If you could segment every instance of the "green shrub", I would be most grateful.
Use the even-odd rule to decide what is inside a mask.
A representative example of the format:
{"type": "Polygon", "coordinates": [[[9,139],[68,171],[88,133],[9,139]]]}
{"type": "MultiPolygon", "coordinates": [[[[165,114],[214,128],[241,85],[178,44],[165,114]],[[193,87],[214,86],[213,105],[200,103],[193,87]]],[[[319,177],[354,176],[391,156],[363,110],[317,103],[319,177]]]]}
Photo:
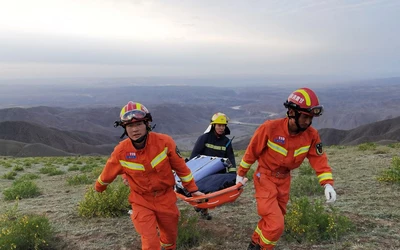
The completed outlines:
{"type": "Polygon", "coordinates": [[[389,149],[387,148],[379,148],[375,150],[374,153],[375,154],[388,154],[389,153],[389,149]]]}
{"type": "Polygon", "coordinates": [[[44,216],[29,214],[22,215],[17,213],[17,205],[8,210],[3,214],[0,215],[0,226],[1,230],[0,235],[0,249],[42,249],[47,247],[49,242],[54,238],[54,231],[50,224],[48,219],[44,216]]]}
{"type": "Polygon", "coordinates": [[[33,164],[29,161],[26,161],[22,164],[27,167],[31,167],[32,165],[33,164]]]}
{"type": "Polygon", "coordinates": [[[76,171],[80,169],[81,168],[77,165],[75,164],[71,166],[68,168],[68,171],[76,171]]]}
{"type": "Polygon", "coordinates": [[[94,180],[93,179],[88,177],[88,176],[84,174],[82,175],[78,175],[72,176],[67,178],[67,181],[68,185],[73,185],[90,184],[94,182],[94,180]]]}
{"type": "Polygon", "coordinates": [[[377,179],[382,182],[387,182],[400,184],[400,157],[396,156],[392,158],[392,166],[388,169],[382,171],[379,175],[377,179]]]}
{"type": "Polygon", "coordinates": [[[100,193],[96,192],[91,186],[86,192],[84,198],[78,205],[78,212],[79,216],[88,218],[95,217],[118,217],[122,215],[126,215],[130,207],[128,200],[129,192],[129,188],[122,183],[122,181],[118,180],[108,186],[108,187],[104,192],[100,193]]]}
{"type": "Polygon", "coordinates": [[[180,151],[181,154],[183,158],[189,158],[191,154],[191,151],[180,151]]]}
{"type": "Polygon", "coordinates": [[[314,243],[326,240],[338,241],[344,235],[354,230],[354,225],[347,217],[340,215],[338,210],[331,206],[328,207],[326,212],[321,200],[316,200],[312,204],[307,197],[298,198],[292,199],[288,206],[288,211],[285,217],[285,232],[284,236],[286,240],[291,241],[295,240],[300,243],[305,242],[310,242],[314,243]]]}
{"type": "Polygon", "coordinates": [[[83,163],[82,160],[77,160],[76,159],[75,164],[80,165],[84,164],[83,163]]]}
{"type": "Polygon", "coordinates": [[[306,196],[310,196],[318,194],[323,194],[324,191],[322,186],[320,185],[318,180],[316,176],[304,175],[300,175],[296,177],[292,180],[291,187],[291,193],[290,191],[291,196],[296,197],[306,196]]]}
{"type": "Polygon", "coordinates": [[[15,171],[22,171],[25,169],[21,166],[14,166],[13,169],[15,171]]]}
{"type": "Polygon", "coordinates": [[[16,175],[18,174],[14,171],[10,171],[10,172],[3,174],[2,177],[3,179],[14,180],[16,175]]]}
{"type": "Polygon", "coordinates": [[[48,176],[61,175],[65,173],[63,171],[56,168],[55,166],[48,165],[44,167],[39,170],[40,173],[50,175],[48,176]]]}
{"type": "Polygon", "coordinates": [[[198,226],[197,221],[198,223],[198,217],[196,216],[190,216],[188,209],[183,209],[185,210],[181,210],[180,219],[179,218],[178,229],[178,235],[177,244],[179,247],[179,249],[191,249],[196,246],[198,246],[202,238],[205,238],[205,230],[198,226]]]}
{"type": "Polygon", "coordinates": [[[2,161],[1,164],[4,168],[11,168],[12,166],[12,164],[6,161],[2,161]]]}
{"type": "Polygon", "coordinates": [[[358,145],[358,149],[361,151],[371,150],[375,150],[377,146],[375,143],[371,142],[366,142],[368,143],[365,143],[358,145]]]}
{"type": "Polygon", "coordinates": [[[28,173],[21,176],[21,177],[16,180],[17,181],[23,181],[36,179],[40,178],[40,176],[36,174],[30,173],[28,173]]]}
{"type": "Polygon", "coordinates": [[[94,169],[98,167],[98,165],[93,163],[89,164],[87,164],[81,167],[80,170],[82,172],[90,172],[94,169]]]}
{"type": "Polygon", "coordinates": [[[35,197],[40,195],[39,189],[35,183],[31,181],[14,181],[11,187],[3,191],[4,199],[7,200],[13,200],[21,198],[30,198],[35,197]]]}
{"type": "Polygon", "coordinates": [[[315,172],[313,168],[312,168],[308,162],[303,162],[299,168],[299,174],[302,175],[310,175],[315,176],[315,172]]]}
{"type": "Polygon", "coordinates": [[[94,179],[97,179],[100,175],[103,169],[103,167],[99,167],[101,166],[97,167],[93,169],[92,170],[90,174],[94,179]]]}
{"type": "Polygon", "coordinates": [[[400,143],[395,143],[387,145],[388,147],[397,149],[400,148],[400,143]]]}

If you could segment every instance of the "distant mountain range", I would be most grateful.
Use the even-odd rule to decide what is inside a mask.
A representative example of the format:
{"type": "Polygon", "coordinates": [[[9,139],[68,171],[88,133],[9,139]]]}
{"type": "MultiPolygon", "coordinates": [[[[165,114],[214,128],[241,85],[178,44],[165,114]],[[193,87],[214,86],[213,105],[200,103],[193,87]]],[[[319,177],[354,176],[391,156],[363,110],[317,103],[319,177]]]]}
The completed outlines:
{"type": "MultiPolygon", "coordinates": [[[[162,85],[151,86],[136,84],[110,86],[102,84],[93,84],[84,88],[66,85],[25,85],[22,91],[20,86],[2,86],[0,94],[0,107],[7,107],[0,110],[0,138],[2,142],[0,155],[30,155],[28,149],[38,149],[38,155],[71,154],[109,154],[114,146],[119,142],[123,131],[121,127],[113,128],[114,121],[118,119],[121,107],[131,100],[144,103],[152,114],[155,131],[171,135],[176,141],[181,150],[190,151],[199,135],[203,133],[210,121],[210,117],[217,112],[225,112],[230,118],[231,139],[234,135],[234,149],[245,149],[255,129],[266,120],[284,117],[286,111],[282,104],[295,89],[291,86],[275,84],[253,86],[244,81],[243,86],[227,87],[214,86],[162,85]]],[[[324,114],[313,121],[313,126],[320,130],[321,136],[325,145],[342,144],[355,144],[367,141],[398,141],[396,122],[400,114],[398,106],[400,102],[400,77],[342,84],[314,84],[313,87],[325,109],[324,114]]]]}
{"type": "MultiPolygon", "coordinates": [[[[8,121],[4,122],[0,122],[0,155],[5,156],[27,157],[30,156],[56,156],[79,155],[107,155],[111,153],[114,147],[119,142],[113,137],[95,133],[76,131],[65,131],[56,129],[22,121],[8,121]]],[[[366,142],[389,143],[400,142],[400,117],[395,118],[364,125],[354,129],[349,130],[325,129],[319,130],[324,145],[355,145],[366,142]]],[[[250,141],[251,135],[233,143],[235,150],[245,149],[250,141]]],[[[192,136],[193,142],[196,137],[192,136]]]]}

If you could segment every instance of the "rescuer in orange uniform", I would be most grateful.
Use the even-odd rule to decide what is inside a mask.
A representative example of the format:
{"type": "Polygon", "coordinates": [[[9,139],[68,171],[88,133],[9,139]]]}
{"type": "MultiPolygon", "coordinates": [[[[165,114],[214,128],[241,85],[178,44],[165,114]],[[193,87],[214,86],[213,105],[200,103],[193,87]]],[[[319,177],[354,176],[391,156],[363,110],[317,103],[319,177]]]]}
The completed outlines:
{"type": "Polygon", "coordinates": [[[258,166],[253,176],[257,206],[257,211],[261,218],[252,236],[252,241],[247,250],[273,249],[283,232],[284,228],[284,216],[286,212],[286,206],[289,200],[290,183],[291,179],[290,171],[299,167],[306,157],[315,171],[320,184],[325,187],[325,194],[328,204],[336,201],[336,193],[333,188],[333,180],[331,168],[328,164],[326,155],[323,150],[319,134],[311,125],[313,118],[321,115],[323,110],[315,93],[310,88],[301,88],[290,94],[284,105],[288,110],[286,118],[265,121],[255,132],[248,146],[238,169],[236,183],[242,182],[246,174],[254,162],[258,160],[258,166]]]}
{"type": "Polygon", "coordinates": [[[124,175],[124,180],[129,184],[130,190],[129,201],[132,207],[131,219],[137,231],[141,236],[142,250],[176,249],[176,244],[178,229],[179,211],[176,204],[177,199],[174,190],[175,180],[172,170],[179,176],[185,188],[194,196],[205,195],[199,192],[190,170],[186,165],[173,139],[168,135],[152,132],[150,124],[152,117],[146,107],[139,103],[129,102],[121,109],[120,120],[116,122],[114,126],[122,126],[128,138],[120,142],[114,149],[95,185],[96,191],[101,192],[119,175],[124,175]]]}

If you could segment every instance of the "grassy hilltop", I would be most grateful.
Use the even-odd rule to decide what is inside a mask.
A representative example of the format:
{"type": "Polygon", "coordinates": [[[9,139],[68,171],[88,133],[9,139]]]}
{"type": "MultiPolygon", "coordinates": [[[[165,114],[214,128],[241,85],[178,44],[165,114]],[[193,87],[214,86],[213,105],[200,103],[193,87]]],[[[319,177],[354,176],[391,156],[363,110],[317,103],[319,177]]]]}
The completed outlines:
{"type": "MultiPolygon", "coordinates": [[[[106,157],[86,157],[0,158],[0,212],[3,216],[18,203],[18,214],[34,214],[47,218],[53,230],[51,239],[44,244],[38,243],[36,248],[47,249],[140,249],[140,237],[136,234],[127,211],[123,211],[121,216],[108,218],[102,217],[85,218],[79,215],[79,206],[92,187],[106,160],[106,157]],[[32,198],[22,198],[17,202],[12,197],[26,187],[31,193],[24,193],[20,196],[32,198]],[[23,187],[17,184],[25,183],[23,187]]],[[[332,237],[326,240],[310,241],[300,238],[294,239],[287,231],[278,243],[277,249],[400,249],[400,166],[396,163],[400,154],[400,144],[380,146],[370,143],[356,146],[333,146],[325,148],[334,174],[337,201],[333,206],[334,210],[348,220],[353,226],[352,230],[338,237],[332,237]]],[[[258,219],[256,208],[253,184],[251,180],[246,186],[242,195],[234,202],[212,210],[213,219],[209,221],[197,220],[197,215],[188,204],[178,201],[182,217],[187,223],[180,226],[186,233],[180,233],[180,242],[191,237],[197,236],[190,247],[178,246],[178,249],[202,249],[207,250],[226,249],[239,250],[246,249],[258,219]]],[[[314,193],[308,196],[311,201],[324,201],[323,189],[317,189],[314,193]]],[[[297,181],[304,170],[293,170],[292,188],[301,188],[297,181]]],[[[11,233],[4,230],[0,234],[0,248],[11,233]]],[[[239,163],[244,151],[238,151],[236,159],[239,163]]],[[[9,225],[10,221],[0,220],[0,226],[9,225]]],[[[322,203],[324,210],[330,212],[329,206],[322,203]]],[[[118,189],[118,181],[112,184],[118,189]]],[[[297,194],[299,190],[293,190],[292,194],[297,194]]]]}

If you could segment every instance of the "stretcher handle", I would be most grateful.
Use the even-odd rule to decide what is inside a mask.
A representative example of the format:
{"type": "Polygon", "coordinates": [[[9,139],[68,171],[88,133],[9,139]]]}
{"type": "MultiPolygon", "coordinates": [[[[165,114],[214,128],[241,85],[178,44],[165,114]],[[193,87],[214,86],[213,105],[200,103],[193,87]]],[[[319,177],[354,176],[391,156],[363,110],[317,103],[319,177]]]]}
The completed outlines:
{"type": "Polygon", "coordinates": [[[243,184],[241,183],[239,183],[235,185],[218,191],[203,195],[204,196],[187,197],[179,193],[176,193],[177,196],[181,199],[187,202],[194,202],[201,203],[209,201],[207,200],[221,195],[234,190],[238,190],[243,188],[243,184]]]}

